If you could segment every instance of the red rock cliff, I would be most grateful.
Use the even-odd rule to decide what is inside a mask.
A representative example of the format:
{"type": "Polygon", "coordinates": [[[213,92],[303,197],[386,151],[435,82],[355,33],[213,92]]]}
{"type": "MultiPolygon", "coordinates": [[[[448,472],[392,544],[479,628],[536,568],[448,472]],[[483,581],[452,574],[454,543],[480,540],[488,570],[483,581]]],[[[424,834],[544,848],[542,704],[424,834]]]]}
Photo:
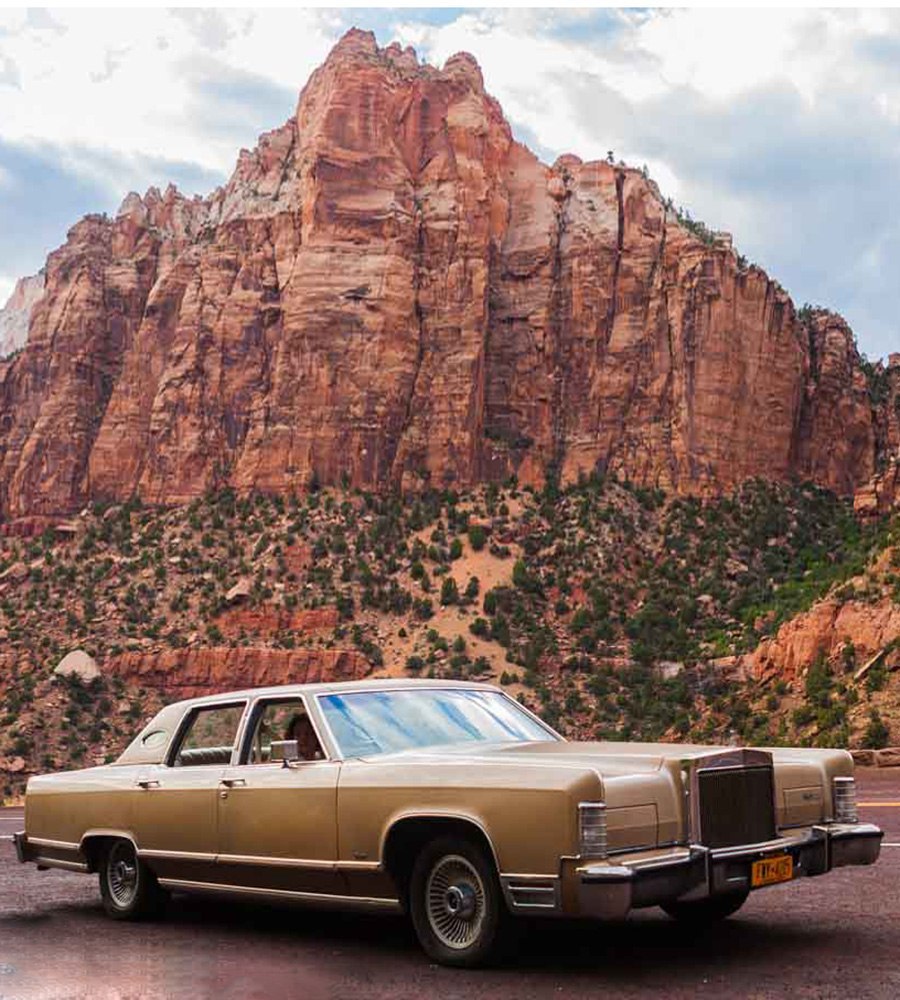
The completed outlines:
{"type": "Polygon", "coordinates": [[[46,293],[33,309],[28,347],[13,363],[0,367],[0,506],[7,516],[64,512],[91,498],[123,498],[137,490],[146,501],[185,502],[214,484],[285,491],[317,481],[369,486],[467,483],[516,475],[537,484],[553,469],[568,479],[598,468],[611,468],[641,483],[688,491],[718,490],[752,476],[809,478],[846,493],[873,474],[878,444],[875,418],[850,331],[839,318],[823,313],[801,321],[786,293],[758,268],[742,268],[726,240],[707,245],[678,223],[653,184],[635,170],[566,156],[549,168],[516,141],[471,56],[456,55],[441,69],[419,65],[412,50],[378,49],[371,34],[352,31],[303,89],[295,117],[241,154],[230,182],[206,199],[187,200],[173,189],[128,196],[115,220],[88,216],[48,258],[46,293]]]}
{"type": "Polygon", "coordinates": [[[370,667],[364,656],[357,650],[321,649],[301,649],[289,650],[260,647],[193,647],[193,648],[150,653],[128,652],[109,659],[103,668],[111,675],[136,684],[145,685],[170,697],[182,698],[195,697],[225,690],[297,683],[329,682],[361,679],[370,672],[370,667]]]}

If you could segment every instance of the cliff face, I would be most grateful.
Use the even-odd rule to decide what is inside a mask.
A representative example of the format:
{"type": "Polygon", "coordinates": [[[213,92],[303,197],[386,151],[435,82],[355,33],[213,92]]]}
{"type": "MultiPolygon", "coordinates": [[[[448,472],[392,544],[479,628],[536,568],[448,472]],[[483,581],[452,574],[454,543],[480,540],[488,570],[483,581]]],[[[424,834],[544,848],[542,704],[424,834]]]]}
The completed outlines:
{"type": "Polygon", "coordinates": [[[19,279],[6,303],[0,310],[0,359],[6,358],[9,354],[22,348],[27,338],[30,319],[34,305],[44,293],[44,273],[40,272],[35,275],[19,279]]]}
{"type": "Polygon", "coordinates": [[[317,649],[282,650],[265,647],[250,647],[236,648],[227,646],[195,648],[148,653],[123,653],[108,660],[105,668],[110,675],[136,685],[147,686],[170,699],[195,697],[225,690],[297,683],[310,683],[355,680],[365,677],[372,669],[364,656],[357,650],[317,649]]]}
{"type": "Polygon", "coordinates": [[[742,268],[726,240],[708,245],[679,224],[652,183],[635,170],[566,156],[548,168],[516,141],[471,56],[456,55],[440,70],[419,64],[411,50],[378,49],[371,34],[349,32],[303,89],[295,117],[242,153],[229,184],[206,199],[185,199],[174,188],[126,198],[116,219],[84,218],[47,262],[46,292],[32,311],[29,345],[13,363],[0,366],[0,507],[7,516],[62,513],[93,498],[183,502],[216,485],[299,492],[312,481],[373,487],[465,484],[517,474],[524,483],[610,468],[642,484],[701,493],[726,488],[750,476],[809,478],[846,494],[871,477],[879,445],[879,428],[849,328],[830,313],[799,318],[787,294],[758,268],[742,268]]]}

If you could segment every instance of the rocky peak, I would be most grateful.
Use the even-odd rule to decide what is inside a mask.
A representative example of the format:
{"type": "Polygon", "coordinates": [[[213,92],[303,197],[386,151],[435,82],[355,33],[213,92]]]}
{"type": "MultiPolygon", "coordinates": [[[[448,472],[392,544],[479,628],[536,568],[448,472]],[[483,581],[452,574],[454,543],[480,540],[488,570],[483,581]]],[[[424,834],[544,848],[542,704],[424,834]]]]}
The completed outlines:
{"type": "MultiPolygon", "coordinates": [[[[377,57],[385,51],[378,47],[374,31],[350,27],[333,47],[326,60],[325,65],[351,59],[358,56],[369,57],[377,57]]],[[[394,47],[399,48],[396,42],[394,47]]]]}
{"type": "Polygon", "coordinates": [[[230,181],[205,199],[187,199],[173,187],[127,196],[115,220],[87,216],[48,259],[46,291],[31,313],[32,345],[0,372],[0,510],[10,517],[64,512],[95,498],[185,502],[214,486],[300,492],[313,482],[410,489],[517,477],[526,484],[611,470],[640,484],[685,492],[714,493],[749,478],[808,479],[847,494],[869,479],[886,447],[900,446],[893,382],[864,368],[845,322],[829,314],[799,315],[786,292],[759,268],[742,266],[729,239],[678,219],[641,171],[566,154],[549,168],[517,141],[471,55],[457,54],[439,68],[419,64],[413,49],[377,45],[372,32],[349,31],[302,89],[294,117],[240,153],[230,181]]]}
{"type": "Polygon", "coordinates": [[[484,93],[484,81],[480,66],[474,57],[470,53],[460,52],[453,55],[446,60],[442,71],[444,75],[458,79],[464,79],[476,93],[484,93]]]}

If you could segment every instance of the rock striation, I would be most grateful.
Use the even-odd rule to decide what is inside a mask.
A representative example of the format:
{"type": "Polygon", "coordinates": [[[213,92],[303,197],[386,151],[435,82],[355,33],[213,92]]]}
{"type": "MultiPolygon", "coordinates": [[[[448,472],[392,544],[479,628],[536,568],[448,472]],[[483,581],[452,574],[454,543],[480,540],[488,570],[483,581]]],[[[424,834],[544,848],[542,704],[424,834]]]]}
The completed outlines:
{"type": "Polygon", "coordinates": [[[92,499],[183,503],[216,486],[298,493],[314,482],[376,488],[463,485],[515,475],[528,484],[610,470],[639,483],[685,492],[715,492],[750,477],[807,478],[848,495],[876,474],[885,435],[849,328],[827,311],[799,315],[787,293],[758,267],[745,265],[726,239],[698,235],[679,220],[651,180],[632,168],[564,156],[548,167],[517,141],[470,55],[455,55],[441,69],[420,64],[411,48],[378,47],[371,33],[349,31],[302,90],[295,116],[240,155],[231,180],[206,198],[187,199],[174,188],[126,197],[116,217],[86,216],[46,262],[46,291],[32,308],[28,345],[12,363],[0,364],[0,510],[8,518],[66,513],[92,499]]]}

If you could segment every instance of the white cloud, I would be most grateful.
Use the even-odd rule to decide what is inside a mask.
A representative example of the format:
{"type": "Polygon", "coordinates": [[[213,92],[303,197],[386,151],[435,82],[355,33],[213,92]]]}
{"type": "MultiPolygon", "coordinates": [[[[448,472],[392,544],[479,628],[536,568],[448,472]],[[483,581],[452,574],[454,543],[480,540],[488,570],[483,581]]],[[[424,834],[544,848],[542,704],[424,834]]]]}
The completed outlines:
{"type": "MultiPolygon", "coordinates": [[[[184,112],[196,101],[193,88],[198,60],[211,59],[229,71],[256,75],[296,93],[313,68],[323,59],[335,37],[331,17],[323,12],[287,10],[257,14],[245,11],[171,11],[161,10],[54,11],[51,22],[34,23],[27,13],[6,12],[0,25],[0,55],[18,70],[20,87],[3,89],[0,105],[0,136],[7,141],[23,144],[43,142],[100,149],[124,155],[164,155],[169,159],[193,162],[207,169],[226,171],[232,166],[237,152],[234,141],[210,132],[184,112]]],[[[259,121],[257,132],[281,123],[259,121]]],[[[285,118],[294,109],[289,104],[284,111],[285,118]]]]}

